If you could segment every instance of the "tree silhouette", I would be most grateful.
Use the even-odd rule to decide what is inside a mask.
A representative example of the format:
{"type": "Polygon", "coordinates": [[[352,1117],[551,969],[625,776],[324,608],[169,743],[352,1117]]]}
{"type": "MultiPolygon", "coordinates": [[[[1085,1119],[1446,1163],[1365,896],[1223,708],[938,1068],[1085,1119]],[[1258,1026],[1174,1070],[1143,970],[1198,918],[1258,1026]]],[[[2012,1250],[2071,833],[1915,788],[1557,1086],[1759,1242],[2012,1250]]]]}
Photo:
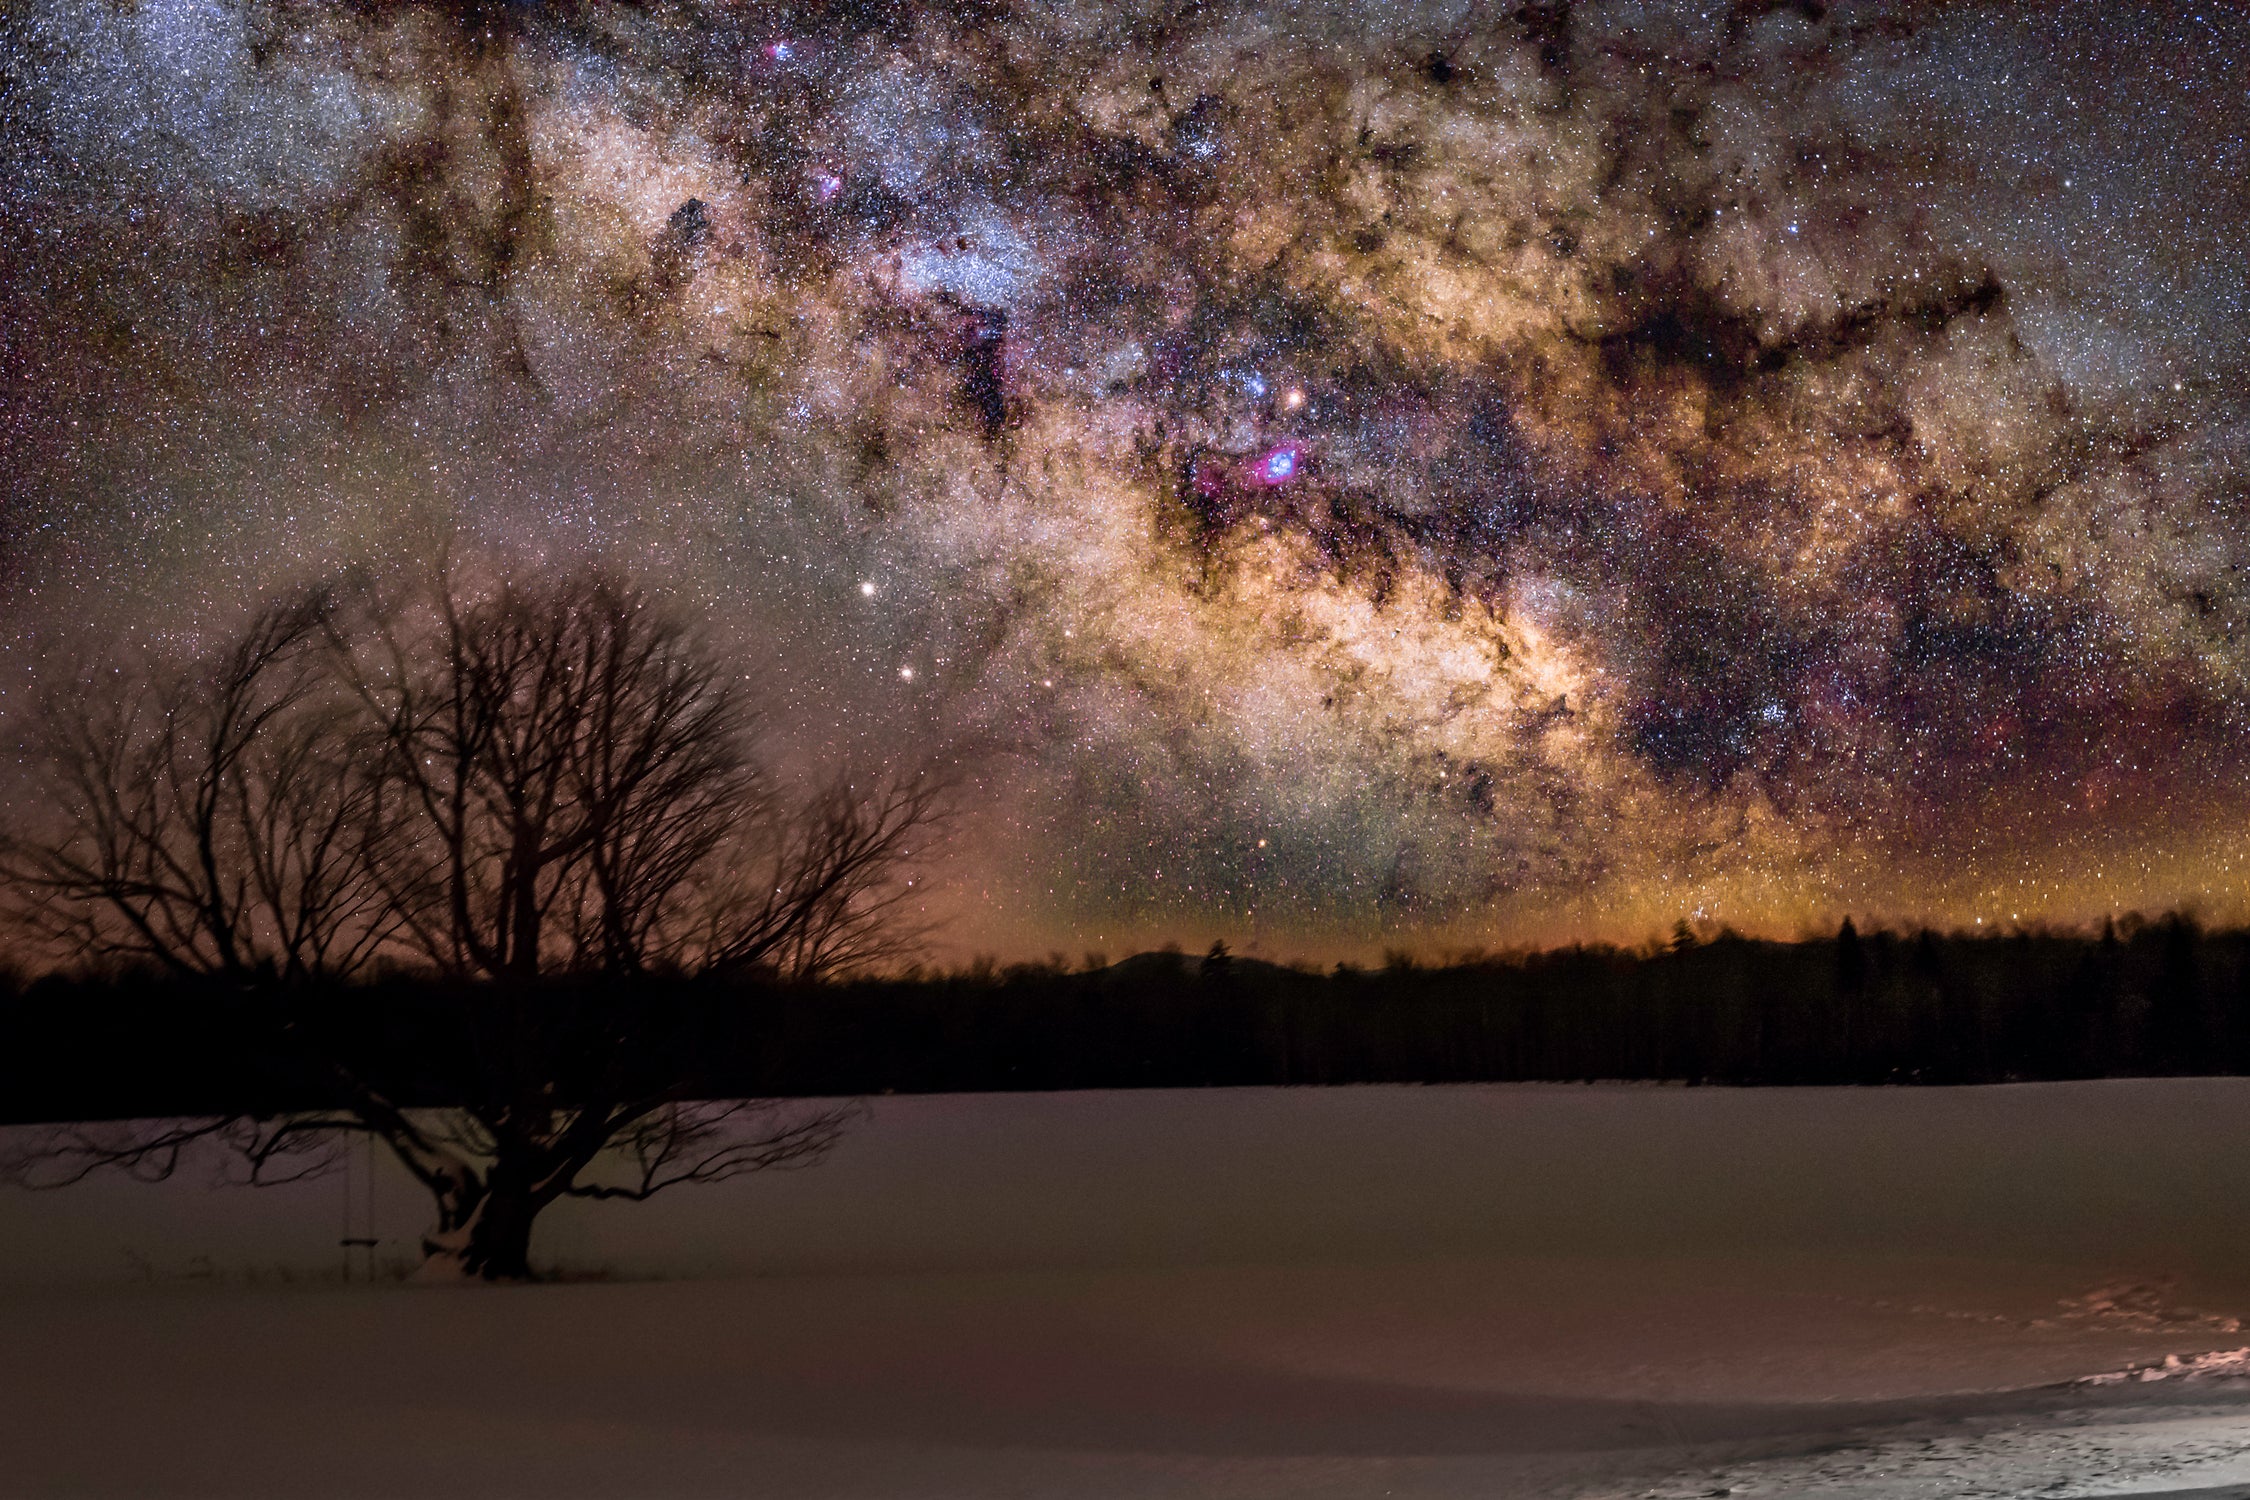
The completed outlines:
{"type": "Polygon", "coordinates": [[[334,659],[366,716],[412,827],[382,871],[406,937],[439,975],[527,981],[558,972],[643,973],[677,941],[685,901],[742,825],[771,811],[767,785],[747,756],[748,709],[725,670],[681,621],[619,578],[591,571],[536,586],[505,582],[486,597],[464,602],[447,586],[423,609],[388,601],[326,622],[334,659]]]}
{"type": "Polygon", "coordinates": [[[418,597],[317,596],[262,611],[215,663],[179,674],[143,673],[112,707],[94,694],[43,743],[40,764],[59,811],[46,829],[8,844],[6,870],[20,913],[83,968],[126,959],[217,984],[220,1003],[279,1053],[324,1107],[148,1126],[71,1127],[48,1133],[13,1164],[22,1180],[64,1183],[104,1166],[164,1176],[193,1151],[223,1147],[249,1182],[286,1180],[323,1168],[353,1134],[378,1137],[432,1196],[437,1222],[425,1242],[431,1273],[523,1279],[536,1216],[565,1196],[638,1200],[669,1187],[817,1159],[857,1107],[702,1101],[694,1096],[697,1047],[746,991],[680,984],[704,975],[808,979],[872,964],[903,940],[913,857],[943,810],[943,781],[907,768],[857,780],[839,774],[795,797],[752,753],[756,716],[728,669],[684,621],[622,578],[589,570],[469,596],[447,575],[418,597]],[[367,1039],[336,1017],[337,982],[379,961],[421,972],[441,1013],[425,1027],[441,1047],[442,1099],[410,1108],[369,1067],[367,1039]]]}
{"type": "Polygon", "coordinates": [[[391,809],[380,768],[320,665],[322,600],[307,595],[259,609],[224,650],[190,664],[124,664],[48,696],[27,751],[34,778],[16,830],[0,840],[0,874],[17,924],[74,961],[152,966],[172,974],[241,983],[345,978],[364,970],[400,925],[375,876],[380,853],[391,834],[391,809]]]}

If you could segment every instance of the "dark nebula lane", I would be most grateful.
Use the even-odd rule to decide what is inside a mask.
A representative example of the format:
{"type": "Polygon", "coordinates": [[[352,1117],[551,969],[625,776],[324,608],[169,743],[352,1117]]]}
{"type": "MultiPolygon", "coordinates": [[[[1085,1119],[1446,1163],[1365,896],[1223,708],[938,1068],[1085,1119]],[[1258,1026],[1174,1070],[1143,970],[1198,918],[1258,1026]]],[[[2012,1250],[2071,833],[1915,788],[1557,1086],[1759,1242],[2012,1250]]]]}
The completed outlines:
{"type": "Polygon", "coordinates": [[[12,710],[89,627],[183,648],[262,589],[453,547],[513,568],[600,553],[696,606],[772,690],[779,741],[803,759],[930,753],[961,761],[979,800],[936,885],[958,944],[1017,952],[1216,937],[1282,952],[1643,934],[1682,918],[1779,931],[1837,916],[2003,923],[2181,903],[2237,917],[2250,740],[2250,167],[2249,21],[2232,5],[1410,4],[479,4],[30,0],[0,17],[0,516],[12,710]]]}

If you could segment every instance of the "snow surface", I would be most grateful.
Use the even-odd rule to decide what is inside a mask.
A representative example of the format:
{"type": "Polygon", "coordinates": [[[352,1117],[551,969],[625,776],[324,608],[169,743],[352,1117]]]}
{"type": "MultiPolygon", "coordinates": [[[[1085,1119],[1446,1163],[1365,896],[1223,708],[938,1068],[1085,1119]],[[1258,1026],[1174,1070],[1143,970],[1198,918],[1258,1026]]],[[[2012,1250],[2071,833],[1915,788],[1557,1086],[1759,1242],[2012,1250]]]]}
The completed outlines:
{"type": "MultiPolygon", "coordinates": [[[[1828,1495],[1881,1500],[1978,1494],[2063,1496],[2250,1486],[2250,1381],[2240,1378],[2250,1331],[2250,1080],[2167,1080],[1953,1090],[1735,1090],[1543,1086],[1195,1091],[884,1099],[826,1163],[633,1206],[566,1205],[534,1252],[575,1280],[515,1290],[339,1285],[339,1233],[358,1228],[365,1178],[259,1191],[105,1181],[54,1194],[0,1193],[0,1494],[1034,1496],[1828,1495]]],[[[422,1209],[394,1171],[374,1183],[378,1256],[403,1261],[422,1209]]]]}

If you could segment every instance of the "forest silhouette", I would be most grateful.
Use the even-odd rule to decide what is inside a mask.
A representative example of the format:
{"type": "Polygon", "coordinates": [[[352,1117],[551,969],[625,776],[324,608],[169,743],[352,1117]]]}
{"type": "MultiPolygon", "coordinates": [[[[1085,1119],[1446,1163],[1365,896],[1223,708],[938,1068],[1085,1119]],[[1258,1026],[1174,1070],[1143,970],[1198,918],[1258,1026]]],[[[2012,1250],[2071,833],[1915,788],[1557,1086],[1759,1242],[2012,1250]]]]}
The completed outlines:
{"type": "MultiPolygon", "coordinates": [[[[1951,1084],[2250,1072],[2250,934],[2171,916],[2108,923],[2099,934],[1856,931],[1784,943],[1722,933],[1633,949],[1587,945],[1421,965],[1402,955],[1379,967],[1296,968],[1225,953],[1148,952],[1111,965],[979,962],[944,974],[794,981],[769,974],[672,980],[555,978],[538,993],[549,1015],[638,1028],[645,1065],[690,1097],[847,1097],[881,1093],[1412,1082],[1636,1080],[1728,1085],[1951,1084]]],[[[271,1020],[276,998],[192,979],[53,975],[14,981],[0,1002],[0,1110],[12,1122],[303,1108],[319,1090],[308,1060],[345,1054],[403,1104],[450,1103],[496,1007],[520,1003],[502,986],[405,974],[302,991],[286,1003],[292,1015],[321,1018],[314,1034],[292,1037],[271,1020]]]]}

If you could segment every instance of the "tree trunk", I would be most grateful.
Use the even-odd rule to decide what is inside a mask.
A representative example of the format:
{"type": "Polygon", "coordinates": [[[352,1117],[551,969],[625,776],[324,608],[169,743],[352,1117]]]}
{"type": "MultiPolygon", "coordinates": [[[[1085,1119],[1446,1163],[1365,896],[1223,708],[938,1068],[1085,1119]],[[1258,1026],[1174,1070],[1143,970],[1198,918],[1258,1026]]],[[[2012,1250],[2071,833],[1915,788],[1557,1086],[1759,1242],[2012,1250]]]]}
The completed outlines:
{"type": "Polygon", "coordinates": [[[509,930],[505,943],[507,975],[518,980],[534,980],[539,976],[542,918],[538,896],[541,863],[537,833],[517,833],[512,856],[514,883],[511,908],[507,915],[509,930]]]}
{"type": "Polygon", "coordinates": [[[536,1279],[529,1263],[529,1247],[536,1216],[544,1205],[517,1174],[497,1169],[481,1180],[466,1181],[460,1188],[438,1194],[439,1224],[423,1241],[425,1260],[415,1279],[426,1281],[526,1281],[536,1279]]]}
{"type": "Polygon", "coordinates": [[[465,1275],[488,1281],[526,1281],[534,1278],[529,1262],[529,1247],[534,1221],[540,1207],[527,1193],[510,1192],[488,1196],[485,1210],[473,1225],[462,1262],[465,1275]]]}

